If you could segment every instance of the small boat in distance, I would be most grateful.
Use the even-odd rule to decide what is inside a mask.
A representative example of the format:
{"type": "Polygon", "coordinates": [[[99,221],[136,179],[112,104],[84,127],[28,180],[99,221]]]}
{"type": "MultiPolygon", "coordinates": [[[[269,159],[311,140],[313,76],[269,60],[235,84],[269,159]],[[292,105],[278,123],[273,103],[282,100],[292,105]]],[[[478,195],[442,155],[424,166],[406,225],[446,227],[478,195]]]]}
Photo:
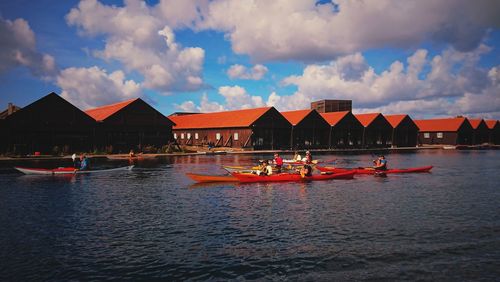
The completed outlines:
{"type": "Polygon", "coordinates": [[[135,166],[133,165],[129,166],[108,169],[90,170],[81,170],[71,167],[62,167],[51,169],[36,168],[14,167],[17,170],[25,174],[32,175],[58,175],[79,174],[98,173],[118,171],[129,170],[133,170],[131,169],[135,166]]]}

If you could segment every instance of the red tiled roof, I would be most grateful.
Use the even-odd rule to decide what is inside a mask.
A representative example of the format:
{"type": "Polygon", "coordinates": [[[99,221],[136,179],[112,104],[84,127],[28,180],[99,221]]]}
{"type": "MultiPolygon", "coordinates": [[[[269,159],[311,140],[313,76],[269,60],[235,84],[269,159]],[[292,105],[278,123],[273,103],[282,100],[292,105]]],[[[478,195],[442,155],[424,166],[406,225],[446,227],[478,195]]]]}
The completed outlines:
{"type": "Polygon", "coordinates": [[[443,131],[444,132],[452,132],[457,131],[462,125],[465,121],[467,119],[462,117],[460,118],[452,118],[438,119],[418,120],[414,120],[418,127],[420,131],[429,132],[443,131]]]}
{"type": "Polygon", "coordinates": [[[189,129],[194,128],[198,129],[203,128],[214,128],[237,127],[248,127],[252,124],[273,107],[264,107],[262,108],[246,109],[242,110],[208,113],[188,115],[170,116],[169,119],[176,124],[172,129],[189,129]]]}
{"type": "Polygon", "coordinates": [[[378,113],[367,113],[365,114],[355,114],[355,116],[360,122],[364,127],[367,127],[380,115],[382,114],[378,113]]]}
{"type": "Polygon", "coordinates": [[[409,115],[404,114],[401,114],[397,115],[384,115],[384,116],[391,125],[394,129],[395,128],[409,115]]]}
{"type": "Polygon", "coordinates": [[[298,124],[309,114],[314,110],[308,109],[306,110],[297,110],[293,111],[281,112],[282,115],[294,126],[298,124]]]}
{"type": "Polygon", "coordinates": [[[332,126],[334,126],[344,118],[349,112],[350,111],[339,111],[341,112],[336,112],[320,113],[323,118],[332,126]]]}
{"type": "Polygon", "coordinates": [[[468,119],[473,128],[473,129],[477,129],[481,123],[482,121],[482,119],[468,119]]]}
{"type": "Polygon", "coordinates": [[[84,112],[86,113],[97,121],[102,121],[106,119],[138,99],[140,98],[135,98],[129,100],[113,104],[102,106],[100,107],[87,110],[84,112]]]}
{"type": "Polygon", "coordinates": [[[496,125],[499,122],[496,120],[485,120],[485,122],[487,126],[489,129],[493,129],[496,125]]]}

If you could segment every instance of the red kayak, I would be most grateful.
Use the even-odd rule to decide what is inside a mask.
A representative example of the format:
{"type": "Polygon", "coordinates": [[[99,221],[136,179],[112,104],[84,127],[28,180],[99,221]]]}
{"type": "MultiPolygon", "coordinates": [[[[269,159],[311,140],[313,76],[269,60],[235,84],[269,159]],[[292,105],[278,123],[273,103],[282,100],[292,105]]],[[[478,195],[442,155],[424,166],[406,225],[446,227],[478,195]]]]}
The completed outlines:
{"type": "Polygon", "coordinates": [[[375,170],[372,168],[342,168],[326,167],[316,166],[317,169],[323,172],[334,172],[332,173],[350,172],[348,171],[354,172],[358,174],[376,174],[377,172],[390,173],[415,173],[428,172],[434,167],[432,166],[418,167],[414,168],[400,169],[375,170]]]}
{"type": "Polygon", "coordinates": [[[46,175],[56,175],[79,174],[85,174],[90,173],[105,172],[125,170],[130,170],[135,166],[131,165],[131,166],[107,169],[95,170],[81,170],[71,167],[62,167],[51,169],[36,168],[14,167],[17,170],[25,174],[46,175]]]}
{"type": "Polygon", "coordinates": [[[337,173],[326,173],[318,174],[307,177],[303,177],[299,174],[293,173],[284,173],[269,175],[259,175],[248,173],[243,173],[233,172],[232,175],[238,179],[238,181],[247,183],[252,182],[266,182],[289,181],[313,181],[318,180],[341,179],[352,179],[355,173],[356,172],[350,171],[345,172],[337,173]]]}

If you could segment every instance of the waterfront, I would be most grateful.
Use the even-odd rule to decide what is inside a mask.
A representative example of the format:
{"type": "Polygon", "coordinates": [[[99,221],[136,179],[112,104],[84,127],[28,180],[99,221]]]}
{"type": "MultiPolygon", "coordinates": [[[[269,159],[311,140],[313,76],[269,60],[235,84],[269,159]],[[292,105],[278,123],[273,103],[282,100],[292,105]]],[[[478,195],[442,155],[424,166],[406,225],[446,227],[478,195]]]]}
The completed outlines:
{"type": "MultiPolygon", "coordinates": [[[[235,155],[170,157],[139,162],[133,172],[63,177],[22,176],[5,165],[0,170],[0,224],[3,230],[0,234],[1,251],[0,280],[144,280],[148,279],[179,280],[191,279],[342,280],[481,280],[496,280],[500,274],[500,190],[500,151],[454,151],[430,150],[388,155],[390,167],[412,167],[434,165],[433,173],[390,175],[386,178],[357,175],[355,179],[304,183],[226,184],[194,185],[183,173],[192,171],[203,173],[222,173],[221,164],[247,165],[269,155],[235,155]]],[[[337,165],[352,167],[369,164],[374,155],[315,155],[323,159],[337,159],[337,165]]],[[[95,167],[118,166],[125,162],[96,160],[95,167]]],[[[35,165],[61,165],[52,161],[35,165]]]]}

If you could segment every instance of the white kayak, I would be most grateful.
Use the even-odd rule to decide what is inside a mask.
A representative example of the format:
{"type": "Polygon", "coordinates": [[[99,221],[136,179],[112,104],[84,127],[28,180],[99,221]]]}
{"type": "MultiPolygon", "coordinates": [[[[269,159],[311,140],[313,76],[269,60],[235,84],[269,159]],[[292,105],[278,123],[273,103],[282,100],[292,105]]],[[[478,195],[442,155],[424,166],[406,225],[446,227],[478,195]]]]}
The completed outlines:
{"type": "Polygon", "coordinates": [[[36,168],[14,167],[17,170],[25,174],[36,175],[50,175],[73,174],[79,174],[96,173],[107,172],[127,170],[131,170],[135,165],[130,165],[132,166],[128,166],[108,169],[92,170],[81,170],[71,167],[62,167],[51,169],[36,168]]]}

